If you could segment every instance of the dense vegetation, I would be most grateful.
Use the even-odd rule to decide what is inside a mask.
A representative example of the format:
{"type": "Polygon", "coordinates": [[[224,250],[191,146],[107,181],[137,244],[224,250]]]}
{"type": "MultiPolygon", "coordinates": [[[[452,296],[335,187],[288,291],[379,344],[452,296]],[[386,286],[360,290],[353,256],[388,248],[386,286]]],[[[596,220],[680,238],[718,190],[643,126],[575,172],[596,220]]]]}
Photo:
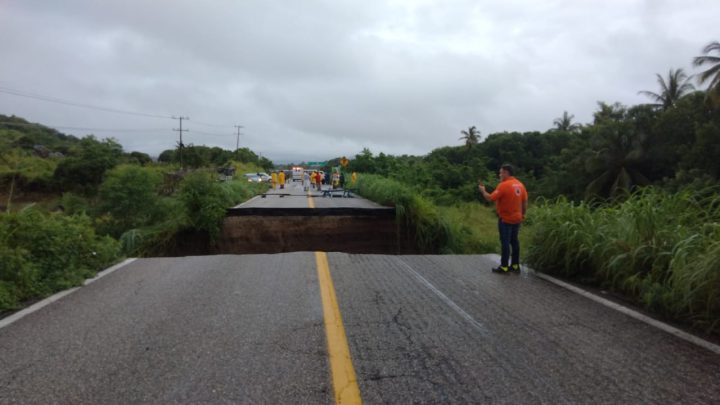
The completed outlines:
{"type": "Polygon", "coordinates": [[[118,242],[107,236],[98,236],[93,229],[91,218],[85,215],[68,216],[60,213],[48,213],[33,207],[18,212],[0,215],[0,311],[16,307],[20,302],[44,296],[59,290],[78,285],[84,280],[120,258],[118,242]]]}
{"type": "Polygon", "coordinates": [[[0,214],[0,312],[17,307],[22,303],[80,283],[86,278],[126,256],[162,255],[173,251],[183,233],[199,235],[212,243],[219,233],[226,208],[263,191],[265,186],[238,180],[219,182],[217,169],[233,167],[238,174],[260,171],[273,164],[244,148],[234,152],[200,146],[183,147],[189,168],[181,169],[175,159],[179,152],[165,153],[165,162],[154,162],[147,154],[136,152],[126,153],[114,139],[99,140],[92,136],[78,138],[14,117],[0,116],[0,205],[5,213],[0,214]]]}
{"type": "Polygon", "coordinates": [[[685,191],[674,193],[647,187],[635,193],[619,204],[601,204],[596,206],[583,202],[576,203],[562,199],[552,202],[544,202],[532,212],[534,226],[527,260],[531,265],[544,271],[590,283],[621,292],[651,310],[674,318],[688,320],[709,330],[720,329],[720,197],[717,192],[720,188],[685,191]]]}

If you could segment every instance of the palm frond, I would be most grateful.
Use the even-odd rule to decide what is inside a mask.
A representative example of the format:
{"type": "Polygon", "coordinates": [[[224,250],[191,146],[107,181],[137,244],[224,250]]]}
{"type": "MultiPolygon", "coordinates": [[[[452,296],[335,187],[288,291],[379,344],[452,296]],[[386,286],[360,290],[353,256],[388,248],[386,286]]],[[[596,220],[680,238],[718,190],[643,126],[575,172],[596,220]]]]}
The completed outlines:
{"type": "Polygon", "coordinates": [[[720,57],[712,56],[698,56],[693,59],[693,65],[696,66],[701,66],[707,63],[707,64],[720,63],[720,57]]]}
{"type": "Polygon", "coordinates": [[[720,42],[716,41],[714,41],[705,46],[707,47],[703,48],[703,53],[707,54],[708,53],[713,52],[711,51],[716,50],[720,52],[720,42]]]}
{"type": "Polygon", "coordinates": [[[646,96],[652,99],[661,103],[664,100],[662,96],[656,93],[649,91],[639,91],[638,94],[646,96]]]}
{"type": "Polygon", "coordinates": [[[720,74],[720,63],[716,65],[703,72],[698,75],[698,80],[701,84],[708,80],[712,76],[720,74]]]}
{"type": "MultiPolygon", "coordinates": [[[[666,83],[664,79],[660,74],[656,74],[658,84],[659,84],[661,90],[660,94],[665,94],[668,90],[668,84],[670,83],[666,83]]],[[[672,82],[672,68],[669,73],[669,78],[670,78],[669,82],[672,82]]]]}

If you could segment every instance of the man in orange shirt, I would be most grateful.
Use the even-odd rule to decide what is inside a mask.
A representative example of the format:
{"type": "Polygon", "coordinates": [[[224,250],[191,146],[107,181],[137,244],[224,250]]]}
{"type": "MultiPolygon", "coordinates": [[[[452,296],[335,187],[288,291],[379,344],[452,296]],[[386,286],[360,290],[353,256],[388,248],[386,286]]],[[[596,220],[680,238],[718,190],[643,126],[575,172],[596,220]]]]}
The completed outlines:
{"type": "Polygon", "coordinates": [[[511,165],[505,164],[500,168],[499,175],[501,182],[491,194],[487,192],[484,185],[480,182],[479,189],[486,201],[494,201],[499,219],[498,226],[501,244],[501,262],[499,267],[491,269],[495,272],[506,273],[510,270],[520,272],[520,246],[518,237],[520,226],[526,215],[528,204],[528,196],[524,185],[513,176],[514,169],[511,165]],[[511,250],[512,248],[512,263],[508,266],[511,250]]]}

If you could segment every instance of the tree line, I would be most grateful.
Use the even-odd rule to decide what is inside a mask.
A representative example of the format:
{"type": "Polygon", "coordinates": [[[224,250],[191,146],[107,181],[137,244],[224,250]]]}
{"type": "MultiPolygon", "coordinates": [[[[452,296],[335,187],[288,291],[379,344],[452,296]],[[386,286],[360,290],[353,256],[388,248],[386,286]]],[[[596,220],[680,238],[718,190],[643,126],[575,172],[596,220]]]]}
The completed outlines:
{"type": "MultiPolygon", "coordinates": [[[[157,164],[165,165],[168,170],[180,170],[179,148],[163,151],[155,162],[151,156],[146,153],[134,151],[128,152],[113,138],[99,139],[92,135],[81,137],[63,134],[55,129],[31,123],[19,117],[0,115],[0,178],[1,194],[11,197],[13,193],[30,192],[53,194],[71,192],[91,197],[96,195],[99,187],[109,170],[121,164],[133,164],[143,166],[157,164]]],[[[182,148],[184,168],[195,169],[204,167],[215,168],[224,167],[236,162],[268,169],[273,168],[273,162],[244,147],[234,151],[199,145],[189,145],[182,148]]],[[[2,201],[7,207],[10,197],[2,201]]]]}

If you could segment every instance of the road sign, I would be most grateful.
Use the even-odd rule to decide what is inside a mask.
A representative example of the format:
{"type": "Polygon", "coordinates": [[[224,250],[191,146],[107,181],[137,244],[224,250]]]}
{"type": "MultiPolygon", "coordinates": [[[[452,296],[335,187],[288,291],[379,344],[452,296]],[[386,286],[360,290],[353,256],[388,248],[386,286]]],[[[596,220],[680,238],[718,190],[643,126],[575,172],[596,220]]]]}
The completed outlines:
{"type": "Polygon", "coordinates": [[[307,162],[307,165],[310,166],[326,166],[327,164],[326,160],[325,162],[307,162]]]}
{"type": "Polygon", "coordinates": [[[349,160],[345,157],[344,157],[340,160],[340,164],[344,167],[347,167],[349,163],[349,160]]]}

